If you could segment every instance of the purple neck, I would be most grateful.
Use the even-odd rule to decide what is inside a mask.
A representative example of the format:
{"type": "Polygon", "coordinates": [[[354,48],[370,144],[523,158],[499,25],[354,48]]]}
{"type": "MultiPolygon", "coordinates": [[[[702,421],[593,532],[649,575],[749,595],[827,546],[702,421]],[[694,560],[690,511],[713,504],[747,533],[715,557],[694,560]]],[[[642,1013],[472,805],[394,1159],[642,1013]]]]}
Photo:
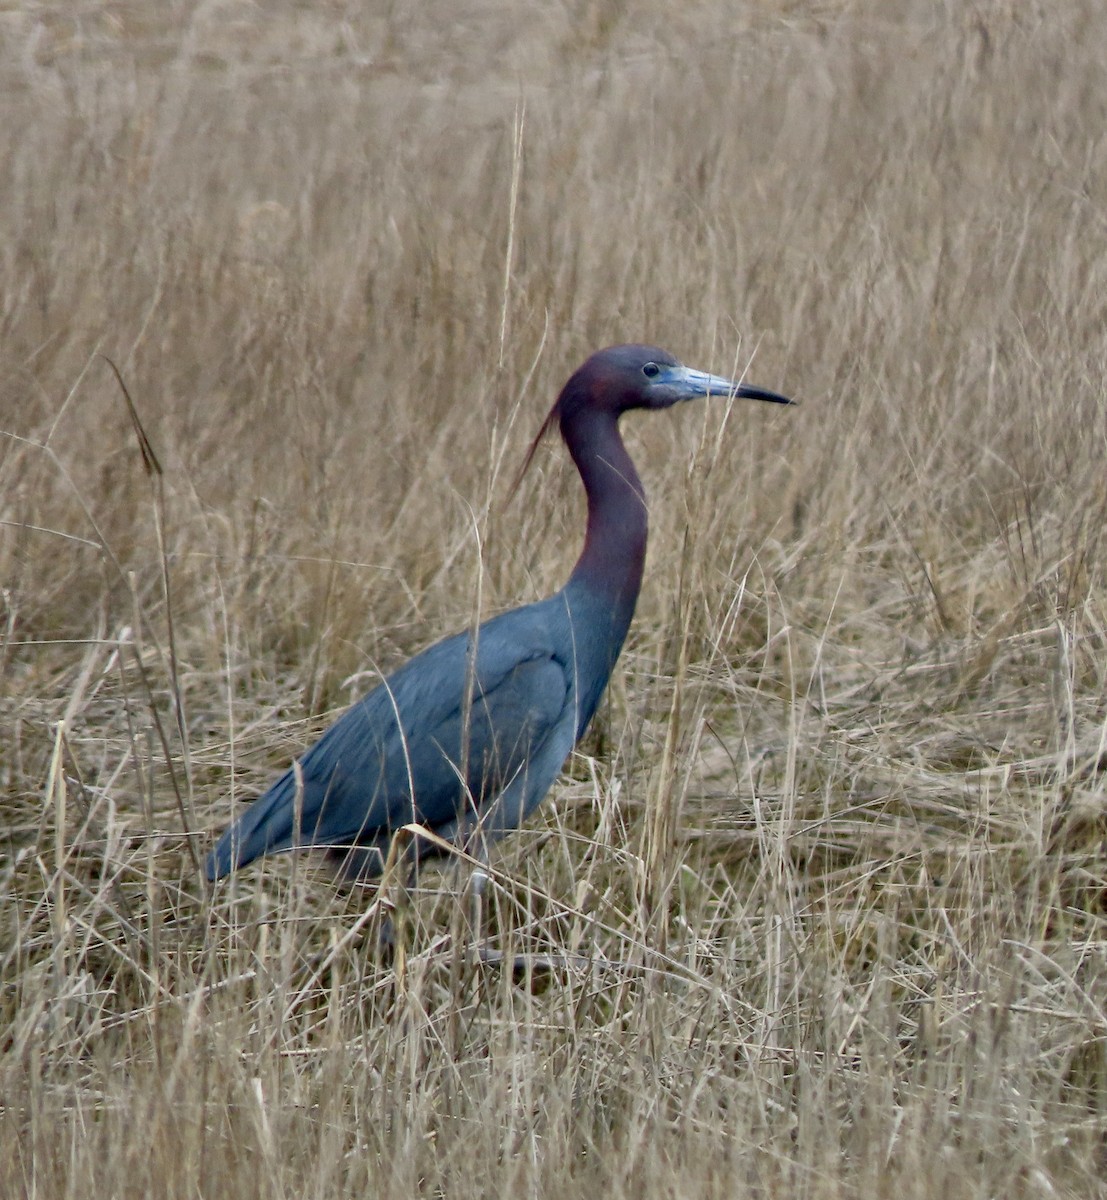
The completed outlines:
{"type": "Polygon", "coordinates": [[[630,623],[642,580],[648,529],[647,509],[643,486],[619,433],[616,414],[603,410],[584,409],[561,421],[561,432],[584,484],[588,505],[587,529],[584,547],[569,580],[609,599],[616,613],[630,623]]]}

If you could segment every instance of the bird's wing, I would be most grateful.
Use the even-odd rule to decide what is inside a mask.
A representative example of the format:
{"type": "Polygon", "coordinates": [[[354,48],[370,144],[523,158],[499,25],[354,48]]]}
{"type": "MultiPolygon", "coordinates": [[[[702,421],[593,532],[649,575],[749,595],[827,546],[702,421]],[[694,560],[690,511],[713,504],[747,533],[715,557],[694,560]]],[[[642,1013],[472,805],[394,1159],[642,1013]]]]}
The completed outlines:
{"type": "Polygon", "coordinates": [[[474,663],[468,656],[468,635],[450,638],[416,656],[345,713],[304,756],[228,829],[209,859],[208,872],[213,879],[258,857],[297,845],[380,844],[392,830],[414,820],[452,833],[464,808],[488,804],[515,781],[522,814],[530,810],[548,788],[572,746],[575,726],[571,672],[531,626],[493,621],[481,629],[474,663]]]}

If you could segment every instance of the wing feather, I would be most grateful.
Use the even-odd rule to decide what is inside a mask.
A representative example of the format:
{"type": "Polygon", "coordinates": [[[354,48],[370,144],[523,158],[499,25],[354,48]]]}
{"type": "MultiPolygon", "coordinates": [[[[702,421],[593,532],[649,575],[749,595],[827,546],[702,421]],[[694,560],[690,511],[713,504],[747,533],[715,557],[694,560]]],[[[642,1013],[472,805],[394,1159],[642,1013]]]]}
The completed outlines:
{"type": "Polygon", "coordinates": [[[510,788],[521,816],[530,811],[551,784],[574,741],[572,673],[555,652],[549,632],[532,607],[493,620],[479,630],[475,665],[470,663],[466,633],[438,643],[408,662],[352,707],[299,759],[302,796],[298,806],[296,771],[289,769],[227,830],[209,858],[208,877],[215,878],[262,855],[301,845],[328,846],[375,845],[382,855],[392,831],[414,820],[451,835],[466,825],[465,812],[479,812],[510,788]]]}

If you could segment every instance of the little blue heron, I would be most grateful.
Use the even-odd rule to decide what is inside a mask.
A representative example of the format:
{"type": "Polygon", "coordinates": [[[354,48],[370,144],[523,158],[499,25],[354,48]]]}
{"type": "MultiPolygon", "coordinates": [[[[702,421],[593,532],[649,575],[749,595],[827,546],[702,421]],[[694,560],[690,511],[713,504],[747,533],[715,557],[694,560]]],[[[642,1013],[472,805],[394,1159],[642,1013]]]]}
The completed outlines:
{"type": "MultiPolygon", "coordinates": [[[[382,873],[395,830],[414,822],[483,859],[488,842],[519,826],[543,799],[593,716],[623,645],[639,594],[647,542],[647,510],[643,486],[617,429],[620,416],[629,409],[663,409],[693,398],[719,394],[789,404],[781,395],[688,368],[656,346],[624,345],[598,351],[571,376],[531,446],[522,470],[527,468],[542,438],[556,423],[583,482],[587,498],[587,529],[583,549],[566,585],[550,597],[506,612],[421,651],[355,704],[288,770],[227,829],[207,859],[206,874],[213,881],[262,856],[300,846],[326,850],[348,880],[372,879],[382,873]]],[[[411,866],[441,851],[426,839],[414,838],[411,866]]]]}

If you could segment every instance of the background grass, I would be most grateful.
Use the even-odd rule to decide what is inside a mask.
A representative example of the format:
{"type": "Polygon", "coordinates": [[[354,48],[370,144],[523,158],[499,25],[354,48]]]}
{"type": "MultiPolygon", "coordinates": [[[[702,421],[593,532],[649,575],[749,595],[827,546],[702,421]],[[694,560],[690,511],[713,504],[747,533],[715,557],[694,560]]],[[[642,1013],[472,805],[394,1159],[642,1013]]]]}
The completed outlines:
{"type": "Polygon", "coordinates": [[[0,787],[0,1192],[11,1196],[1101,1196],[1107,1160],[1107,678],[1104,531],[1107,345],[1107,14],[1099,4],[757,3],[530,3],[28,3],[0,9],[0,429],[0,787]],[[576,554],[583,516],[578,483],[556,446],[508,502],[522,452],[567,374],[599,344],[654,340],[702,369],[737,372],[802,400],[796,411],[715,404],[624,423],[653,501],[648,581],[608,703],[541,815],[497,855],[489,931],[497,948],[619,960],[524,980],[467,963],[452,871],[414,900],[400,960],[377,961],[369,894],[340,892],[307,861],[274,860],[206,895],[195,864],[214,833],[371,678],[441,634],[558,586],[576,554]],[[101,354],[118,364],[163,471],[148,477],[118,384],[101,354]]]}

